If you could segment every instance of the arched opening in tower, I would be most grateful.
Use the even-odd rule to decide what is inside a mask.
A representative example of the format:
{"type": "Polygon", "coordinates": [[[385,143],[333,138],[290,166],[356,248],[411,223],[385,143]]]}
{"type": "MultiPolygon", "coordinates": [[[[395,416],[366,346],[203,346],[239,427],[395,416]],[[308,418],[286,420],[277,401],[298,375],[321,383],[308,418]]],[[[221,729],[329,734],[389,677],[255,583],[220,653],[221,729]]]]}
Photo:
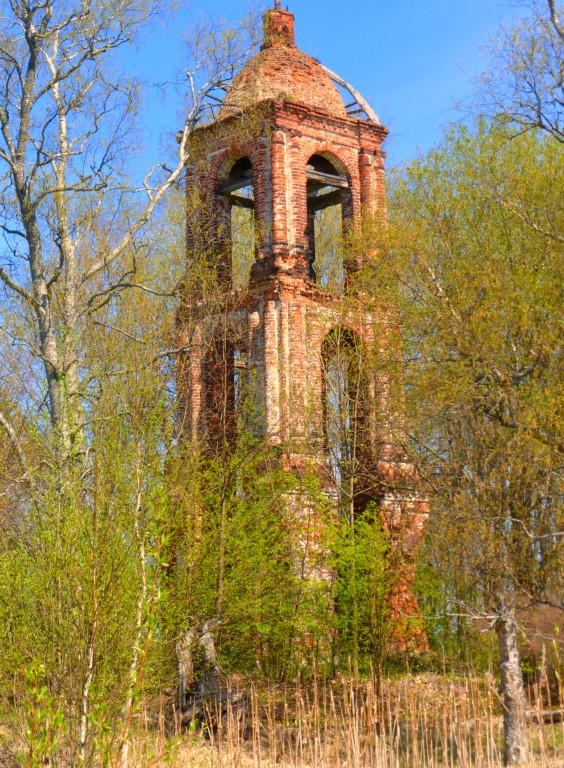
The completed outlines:
{"type": "Polygon", "coordinates": [[[251,268],[256,258],[257,240],[256,234],[254,181],[252,164],[248,157],[242,157],[233,164],[226,182],[219,188],[218,193],[224,200],[227,206],[228,230],[228,238],[230,245],[230,281],[233,288],[240,288],[248,284],[251,268]]]}
{"type": "Polygon", "coordinates": [[[306,168],[307,188],[307,224],[306,231],[307,251],[310,273],[320,288],[335,293],[343,293],[346,281],[343,253],[344,249],[343,236],[351,216],[350,191],[348,179],[345,173],[337,168],[335,163],[329,157],[315,153],[309,160],[306,168]]]}
{"type": "Polygon", "coordinates": [[[247,354],[242,334],[228,324],[220,322],[214,334],[209,338],[203,360],[203,390],[206,420],[206,441],[208,450],[211,455],[217,455],[228,449],[234,448],[241,436],[246,433],[250,426],[250,401],[249,382],[247,372],[247,354]]]}
{"type": "Polygon", "coordinates": [[[322,394],[325,449],[329,458],[332,477],[342,514],[349,519],[363,512],[369,501],[373,500],[374,478],[371,471],[372,463],[369,453],[370,405],[366,351],[358,334],[345,326],[337,326],[328,333],[322,345],[322,394]]]}

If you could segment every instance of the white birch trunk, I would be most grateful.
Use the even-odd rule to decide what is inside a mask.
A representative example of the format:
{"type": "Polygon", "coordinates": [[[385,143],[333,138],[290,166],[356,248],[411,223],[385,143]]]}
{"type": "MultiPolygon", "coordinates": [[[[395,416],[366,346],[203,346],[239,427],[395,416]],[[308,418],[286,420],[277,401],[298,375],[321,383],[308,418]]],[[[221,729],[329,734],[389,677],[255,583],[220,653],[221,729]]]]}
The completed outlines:
{"type": "Polygon", "coordinates": [[[504,765],[508,766],[521,764],[526,759],[528,743],[526,724],[526,698],[520,662],[520,654],[518,644],[518,630],[513,606],[504,606],[503,612],[497,620],[495,626],[498,643],[500,662],[501,689],[503,701],[504,749],[504,765]]]}

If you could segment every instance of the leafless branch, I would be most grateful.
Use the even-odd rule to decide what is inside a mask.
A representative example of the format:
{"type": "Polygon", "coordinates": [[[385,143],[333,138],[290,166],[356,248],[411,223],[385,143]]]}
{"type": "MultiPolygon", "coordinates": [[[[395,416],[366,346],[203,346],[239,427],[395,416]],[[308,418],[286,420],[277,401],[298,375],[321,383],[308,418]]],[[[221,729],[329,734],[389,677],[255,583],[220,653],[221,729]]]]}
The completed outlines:
{"type": "Polygon", "coordinates": [[[0,267],[0,278],[8,288],[9,288],[26,301],[29,305],[35,309],[38,309],[38,304],[32,294],[17,283],[10,277],[3,267],[0,267]]]}
{"type": "Polygon", "coordinates": [[[0,411],[0,424],[3,428],[17,457],[19,463],[23,472],[23,477],[28,484],[33,488],[35,487],[35,480],[23,448],[22,447],[17,433],[13,426],[5,415],[0,411]]]}
{"type": "Polygon", "coordinates": [[[562,41],[564,41],[564,28],[561,24],[557,11],[556,7],[555,0],[547,0],[550,12],[550,16],[552,24],[555,30],[559,36],[562,41]]]}

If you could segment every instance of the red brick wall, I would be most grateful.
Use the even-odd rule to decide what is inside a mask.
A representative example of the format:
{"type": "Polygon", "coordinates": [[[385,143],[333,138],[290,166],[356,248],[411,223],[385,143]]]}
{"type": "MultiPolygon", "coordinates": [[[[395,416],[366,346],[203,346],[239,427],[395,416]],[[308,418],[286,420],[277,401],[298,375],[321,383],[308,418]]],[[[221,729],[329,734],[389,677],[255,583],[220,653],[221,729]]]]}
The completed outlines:
{"type": "MultiPolygon", "coordinates": [[[[294,47],[292,15],[280,9],[268,12],[264,50],[241,71],[226,98],[220,121],[195,131],[191,143],[191,161],[187,176],[188,223],[187,232],[188,266],[195,254],[216,264],[225,289],[220,302],[210,303],[206,296],[187,297],[178,314],[178,334],[182,344],[189,344],[189,352],[179,362],[178,384],[181,416],[187,440],[215,443],[222,428],[217,419],[217,403],[223,400],[233,409],[232,383],[220,385],[221,376],[211,377],[208,370],[231,369],[233,360],[220,360],[218,335],[229,339],[222,349],[245,348],[252,381],[256,417],[265,440],[285,446],[288,468],[296,469],[313,461],[323,482],[328,481],[329,459],[324,439],[322,345],[331,329],[340,326],[351,328],[375,354],[385,349],[396,330],[389,316],[367,307],[360,298],[352,300],[320,291],[313,280],[307,251],[312,232],[308,227],[306,166],[313,155],[324,155],[350,184],[343,196],[343,222],[358,228],[366,217],[385,217],[384,140],[388,132],[383,126],[348,117],[338,92],[318,64],[294,47]],[[216,193],[228,177],[234,162],[247,156],[252,164],[258,250],[248,287],[232,292],[229,283],[229,204],[216,193]],[[226,391],[209,391],[223,385],[226,391]]],[[[396,484],[410,476],[412,488],[417,484],[413,468],[402,464],[401,417],[388,414],[396,429],[385,429],[377,415],[387,411],[386,381],[375,373],[365,386],[369,402],[364,412],[367,474],[372,462],[375,498],[380,498],[387,527],[411,551],[426,512],[425,503],[406,492],[393,491],[396,484]],[[400,525],[397,518],[398,504],[404,506],[400,525]]],[[[406,564],[405,583],[396,596],[397,610],[415,610],[409,587],[410,571],[406,564]]]]}

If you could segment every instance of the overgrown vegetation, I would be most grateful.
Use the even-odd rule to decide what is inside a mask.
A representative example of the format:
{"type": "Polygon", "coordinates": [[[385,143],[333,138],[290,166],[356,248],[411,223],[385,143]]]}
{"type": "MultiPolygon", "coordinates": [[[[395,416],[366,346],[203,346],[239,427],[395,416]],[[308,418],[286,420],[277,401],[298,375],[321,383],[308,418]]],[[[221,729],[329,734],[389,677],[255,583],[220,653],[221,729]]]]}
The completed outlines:
{"type": "MultiPolygon", "coordinates": [[[[200,29],[191,48],[196,79],[176,169],[147,177],[142,204],[133,193],[125,165],[124,126],[135,121],[137,86],[113,74],[112,49],[130,43],[160,4],[11,3],[0,23],[2,213],[0,370],[0,744],[8,759],[18,754],[23,765],[144,765],[171,756],[190,765],[445,766],[559,762],[564,736],[550,709],[562,702],[561,664],[564,444],[564,282],[562,102],[563,33],[555,3],[538,1],[511,39],[500,37],[495,53],[505,64],[484,79],[489,113],[447,132],[438,146],[400,171],[390,182],[388,226],[373,222],[343,244],[330,217],[316,236],[324,255],[323,288],[343,286],[334,255],[344,247],[372,254],[354,284],[376,306],[393,306],[404,330],[400,356],[375,360],[346,337],[327,354],[328,382],[335,387],[334,504],[329,504],[315,473],[283,471],[279,451],[255,435],[251,401],[236,442],[213,456],[179,439],[174,364],[181,352],[172,334],[180,286],[222,301],[215,270],[206,264],[184,276],[182,195],[178,186],[192,128],[211,114],[210,92],[226,81],[256,43],[252,21],[238,31],[200,29]],[[415,581],[429,650],[394,644],[399,616],[390,609],[402,554],[395,551],[373,505],[354,515],[355,484],[362,469],[353,422],[338,405],[338,392],[376,366],[390,374],[407,415],[400,434],[432,505],[415,581]],[[181,678],[184,693],[211,660],[229,683],[251,690],[242,715],[228,708],[224,721],[210,712],[199,735],[182,727],[176,682],[181,678]],[[314,546],[292,536],[297,496],[321,529],[314,546]],[[532,87],[538,96],[536,112],[523,103],[532,87]],[[522,687],[525,665],[531,687],[522,687]]],[[[243,230],[241,248],[255,240],[243,230]]]]}

